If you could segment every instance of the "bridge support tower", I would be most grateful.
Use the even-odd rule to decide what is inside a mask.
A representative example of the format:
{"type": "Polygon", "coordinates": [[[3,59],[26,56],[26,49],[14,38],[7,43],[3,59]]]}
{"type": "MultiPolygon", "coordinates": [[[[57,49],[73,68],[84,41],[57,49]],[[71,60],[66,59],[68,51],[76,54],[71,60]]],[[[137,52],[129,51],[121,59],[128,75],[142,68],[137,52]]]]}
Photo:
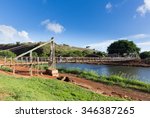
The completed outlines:
{"type": "Polygon", "coordinates": [[[50,45],[50,51],[49,64],[48,62],[49,66],[49,67],[46,71],[46,73],[52,76],[54,76],[58,77],[59,75],[58,70],[56,68],[56,64],[55,51],[55,47],[54,38],[52,37],[50,45]]]}

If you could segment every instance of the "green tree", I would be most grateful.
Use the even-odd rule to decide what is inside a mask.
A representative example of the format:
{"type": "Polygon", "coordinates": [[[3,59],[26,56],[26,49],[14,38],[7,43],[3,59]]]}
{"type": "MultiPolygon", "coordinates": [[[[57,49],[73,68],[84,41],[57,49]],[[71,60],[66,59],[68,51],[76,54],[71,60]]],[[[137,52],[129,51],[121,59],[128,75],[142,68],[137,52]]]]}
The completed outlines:
{"type": "Polygon", "coordinates": [[[16,42],[16,46],[20,46],[21,43],[20,42],[16,42]]]}
{"type": "Polygon", "coordinates": [[[150,51],[147,51],[140,53],[140,58],[143,59],[150,58],[150,51]]]}
{"type": "Polygon", "coordinates": [[[137,47],[136,44],[135,45],[133,41],[124,40],[120,40],[118,41],[113,42],[107,49],[109,55],[110,54],[120,54],[118,55],[122,56],[126,53],[127,54],[134,53],[138,53],[139,55],[140,48],[137,47]]]}
{"type": "Polygon", "coordinates": [[[83,55],[82,56],[82,51],[76,50],[72,50],[74,51],[69,51],[63,56],[68,57],[82,57],[83,55]]]}
{"type": "Polygon", "coordinates": [[[99,51],[95,53],[98,57],[104,57],[108,55],[104,52],[99,51]]]}
{"type": "Polygon", "coordinates": [[[16,57],[16,54],[10,51],[6,50],[4,51],[0,51],[0,57],[14,57],[12,58],[16,57]]]}
{"type": "Polygon", "coordinates": [[[38,57],[38,56],[37,52],[32,52],[32,56],[34,57],[38,57]]]}
{"type": "Polygon", "coordinates": [[[94,53],[89,50],[83,50],[82,52],[82,56],[86,57],[86,56],[91,54],[94,53]]]}

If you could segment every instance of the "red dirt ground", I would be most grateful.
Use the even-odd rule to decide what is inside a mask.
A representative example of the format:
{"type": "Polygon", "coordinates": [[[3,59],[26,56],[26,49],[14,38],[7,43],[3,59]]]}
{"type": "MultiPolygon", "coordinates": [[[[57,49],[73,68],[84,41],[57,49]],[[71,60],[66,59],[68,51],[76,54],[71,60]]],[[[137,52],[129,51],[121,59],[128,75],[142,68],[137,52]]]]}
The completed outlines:
{"type": "Polygon", "coordinates": [[[109,96],[115,96],[123,98],[131,99],[136,100],[143,100],[145,101],[150,100],[150,93],[143,92],[135,90],[124,88],[114,85],[109,85],[101,83],[95,82],[88,80],[87,80],[83,78],[79,78],[74,75],[68,74],[70,75],[66,74],[61,74],[61,76],[66,76],[72,79],[73,83],[85,88],[90,89],[90,90],[100,94],[103,94],[109,96]]]}
{"type": "MultiPolygon", "coordinates": [[[[76,77],[75,75],[69,74],[60,74],[60,76],[62,76],[69,77],[69,78],[73,84],[75,84],[82,87],[90,90],[99,94],[102,94],[108,96],[115,96],[119,97],[124,98],[135,100],[142,101],[140,100],[145,101],[150,101],[150,93],[143,92],[136,90],[129,89],[120,87],[115,85],[113,86],[114,85],[109,85],[101,83],[95,82],[88,80],[87,80],[83,78],[76,77]]],[[[20,76],[27,77],[27,78],[30,77],[29,70],[29,68],[24,66],[16,66],[16,72],[15,76],[20,77],[20,76]]],[[[57,77],[54,77],[47,75],[40,73],[42,74],[38,74],[36,69],[35,71],[34,69],[33,76],[36,76],[41,77],[45,79],[48,78],[53,79],[57,77]]],[[[8,72],[0,71],[0,73],[4,73],[6,74],[13,75],[13,73],[8,72]]]]}

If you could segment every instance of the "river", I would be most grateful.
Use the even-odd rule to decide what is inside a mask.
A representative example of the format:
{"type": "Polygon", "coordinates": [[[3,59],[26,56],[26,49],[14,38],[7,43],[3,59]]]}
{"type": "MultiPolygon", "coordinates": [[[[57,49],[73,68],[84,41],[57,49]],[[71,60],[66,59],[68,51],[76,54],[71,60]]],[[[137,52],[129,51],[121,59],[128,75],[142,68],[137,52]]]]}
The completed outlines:
{"type": "Polygon", "coordinates": [[[105,65],[99,65],[89,64],[85,64],[69,63],[61,63],[57,64],[57,67],[70,68],[78,68],[82,70],[91,70],[95,71],[101,75],[108,75],[108,76],[113,74],[120,75],[121,75],[128,78],[133,79],[137,79],[145,82],[149,82],[150,84],[150,67],[137,67],[121,66],[105,65]]]}

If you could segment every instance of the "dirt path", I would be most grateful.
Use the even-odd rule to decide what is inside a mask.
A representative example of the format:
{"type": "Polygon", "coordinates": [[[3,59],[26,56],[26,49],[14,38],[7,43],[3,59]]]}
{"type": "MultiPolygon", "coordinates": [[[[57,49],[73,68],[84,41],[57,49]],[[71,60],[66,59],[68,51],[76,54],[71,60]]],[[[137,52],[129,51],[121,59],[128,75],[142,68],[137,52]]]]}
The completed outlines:
{"type": "Polygon", "coordinates": [[[87,80],[83,78],[79,78],[74,75],[68,74],[70,75],[66,74],[61,74],[61,76],[66,76],[70,78],[73,82],[73,83],[83,87],[91,90],[97,93],[106,95],[111,96],[115,96],[123,98],[126,98],[136,100],[142,100],[147,101],[145,100],[150,100],[150,93],[143,92],[135,90],[124,88],[114,85],[108,85],[101,83],[95,82],[88,80],[87,80]]]}
{"type": "MultiPolygon", "coordinates": [[[[76,77],[75,75],[69,74],[60,74],[60,76],[70,77],[68,78],[70,78],[72,83],[82,87],[90,90],[99,94],[103,94],[109,96],[116,96],[118,97],[131,99],[135,100],[139,100],[150,101],[150,93],[143,92],[135,90],[124,88],[114,85],[109,85],[101,83],[95,82],[88,80],[87,80],[83,78],[76,77]]],[[[16,72],[15,76],[20,77],[28,77],[26,78],[30,77],[29,70],[29,68],[24,66],[16,66],[16,72]]],[[[45,79],[46,78],[53,79],[57,77],[48,76],[50,75],[41,74],[37,74],[37,70],[36,69],[33,73],[35,77],[36,76],[41,77],[45,79]]],[[[0,71],[0,73],[4,73],[6,74],[13,75],[13,73],[8,72],[0,71]]]]}

